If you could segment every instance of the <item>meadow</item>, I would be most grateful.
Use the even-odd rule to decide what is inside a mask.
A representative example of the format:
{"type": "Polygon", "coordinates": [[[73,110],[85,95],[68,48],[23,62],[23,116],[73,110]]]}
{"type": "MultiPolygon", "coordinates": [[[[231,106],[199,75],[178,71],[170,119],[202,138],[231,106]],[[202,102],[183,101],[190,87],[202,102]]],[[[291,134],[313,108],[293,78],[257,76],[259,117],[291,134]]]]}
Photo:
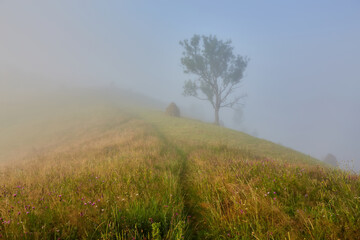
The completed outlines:
{"type": "Polygon", "coordinates": [[[308,239],[360,239],[360,177],[350,172],[332,168],[313,158],[285,147],[232,130],[190,119],[168,117],[163,112],[115,104],[110,101],[84,101],[77,104],[65,105],[55,112],[48,107],[48,116],[27,118],[22,122],[10,121],[6,128],[1,129],[3,134],[0,142],[2,161],[0,171],[0,239],[308,239]]]}

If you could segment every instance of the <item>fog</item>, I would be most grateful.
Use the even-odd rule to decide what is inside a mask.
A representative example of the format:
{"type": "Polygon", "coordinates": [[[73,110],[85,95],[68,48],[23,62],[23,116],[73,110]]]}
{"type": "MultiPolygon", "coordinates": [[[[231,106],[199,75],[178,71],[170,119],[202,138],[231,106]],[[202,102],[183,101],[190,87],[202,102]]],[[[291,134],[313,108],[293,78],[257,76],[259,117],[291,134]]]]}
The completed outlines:
{"type": "Polygon", "coordinates": [[[251,58],[238,94],[247,94],[241,114],[235,116],[232,110],[221,110],[220,117],[224,125],[292,148],[320,159],[332,152],[340,162],[354,161],[354,169],[360,170],[360,74],[358,70],[360,66],[360,3],[356,1],[230,1],[212,3],[206,1],[21,1],[0,1],[0,97],[3,119],[11,101],[21,103],[35,99],[42,94],[70,89],[103,89],[110,86],[146,95],[167,104],[173,101],[178,104],[184,115],[209,122],[213,122],[213,110],[210,104],[182,95],[182,85],[190,77],[184,74],[180,61],[182,50],[179,41],[191,38],[194,34],[215,35],[220,39],[231,39],[235,53],[251,58]]]}

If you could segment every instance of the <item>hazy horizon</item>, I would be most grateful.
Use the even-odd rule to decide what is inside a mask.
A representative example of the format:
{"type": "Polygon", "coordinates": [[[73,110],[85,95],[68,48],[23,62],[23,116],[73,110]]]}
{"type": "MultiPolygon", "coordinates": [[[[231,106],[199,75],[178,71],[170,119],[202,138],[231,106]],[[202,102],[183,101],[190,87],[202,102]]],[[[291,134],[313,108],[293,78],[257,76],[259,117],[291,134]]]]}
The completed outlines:
{"type": "MultiPolygon", "coordinates": [[[[189,78],[183,71],[180,61],[182,50],[179,41],[190,38],[195,34],[214,35],[223,40],[231,39],[235,53],[250,57],[250,61],[239,94],[246,93],[248,97],[244,100],[243,119],[235,123],[232,110],[223,110],[220,116],[226,127],[234,128],[283,145],[321,159],[331,152],[340,161],[354,161],[355,169],[360,170],[360,94],[360,73],[356,70],[360,63],[360,3],[356,1],[304,1],[300,2],[276,1],[267,2],[235,1],[212,3],[204,1],[159,2],[133,1],[80,2],[68,1],[55,2],[41,1],[30,2],[22,1],[0,1],[0,30],[2,34],[0,41],[0,101],[5,102],[13,92],[23,94],[62,87],[94,88],[114,84],[120,88],[139,92],[167,103],[174,101],[185,111],[202,120],[213,122],[213,110],[208,102],[200,102],[196,99],[182,96],[183,82],[189,78]]],[[[29,98],[35,98],[37,94],[31,94],[29,98]]]]}

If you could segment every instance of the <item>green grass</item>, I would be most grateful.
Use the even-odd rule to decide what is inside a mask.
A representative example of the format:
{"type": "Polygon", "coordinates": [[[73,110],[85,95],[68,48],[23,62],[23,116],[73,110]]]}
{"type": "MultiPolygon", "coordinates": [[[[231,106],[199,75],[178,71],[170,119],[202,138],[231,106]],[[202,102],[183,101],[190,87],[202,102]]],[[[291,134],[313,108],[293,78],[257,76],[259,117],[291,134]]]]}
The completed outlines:
{"type": "Polygon", "coordinates": [[[0,170],[0,234],[2,239],[360,239],[360,176],[328,167],[315,159],[279,145],[238,132],[193,120],[169,117],[161,112],[133,108],[128,110],[105,102],[94,105],[87,104],[65,107],[52,121],[28,120],[24,124],[12,127],[23,130],[25,136],[17,143],[17,137],[9,132],[0,142],[13,147],[5,154],[14,164],[4,163],[0,170]]]}

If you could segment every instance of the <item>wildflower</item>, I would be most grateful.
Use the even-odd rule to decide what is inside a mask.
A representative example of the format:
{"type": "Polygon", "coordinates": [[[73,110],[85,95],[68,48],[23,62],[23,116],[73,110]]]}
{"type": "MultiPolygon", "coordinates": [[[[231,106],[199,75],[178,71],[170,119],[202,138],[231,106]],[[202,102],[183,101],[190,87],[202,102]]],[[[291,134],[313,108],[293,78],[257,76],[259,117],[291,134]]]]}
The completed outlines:
{"type": "Polygon", "coordinates": [[[13,194],[13,197],[16,197],[17,195],[18,194],[13,194]]]}
{"type": "Polygon", "coordinates": [[[20,213],[22,212],[18,212],[18,215],[22,214],[20,213]]]}
{"type": "Polygon", "coordinates": [[[276,194],[275,190],[273,193],[274,194],[276,194]]]}

